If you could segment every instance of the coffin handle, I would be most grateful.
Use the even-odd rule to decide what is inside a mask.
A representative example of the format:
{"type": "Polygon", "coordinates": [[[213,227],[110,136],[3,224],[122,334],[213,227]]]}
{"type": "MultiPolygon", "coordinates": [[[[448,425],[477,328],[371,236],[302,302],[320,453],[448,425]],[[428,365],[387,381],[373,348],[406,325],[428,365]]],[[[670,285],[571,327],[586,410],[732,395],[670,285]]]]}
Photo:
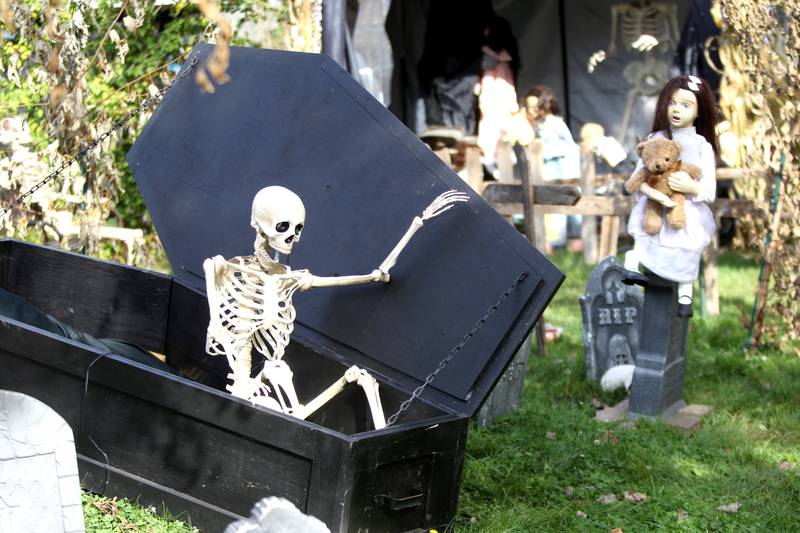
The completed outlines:
{"type": "Polygon", "coordinates": [[[423,502],[423,493],[402,497],[395,497],[383,494],[375,496],[373,500],[377,505],[388,508],[391,511],[396,511],[408,509],[421,506],[423,502]]]}

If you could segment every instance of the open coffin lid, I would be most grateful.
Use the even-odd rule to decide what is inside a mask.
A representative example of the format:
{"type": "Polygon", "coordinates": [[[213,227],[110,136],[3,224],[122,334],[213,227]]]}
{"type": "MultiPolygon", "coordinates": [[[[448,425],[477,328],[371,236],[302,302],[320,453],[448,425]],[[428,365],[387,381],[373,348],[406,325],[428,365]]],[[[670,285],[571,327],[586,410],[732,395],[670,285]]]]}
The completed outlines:
{"type": "MultiPolygon", "coordinates": [[[[391,270],[391,282],[349,287],[320,288],[294,295],[297,317],[294,337],[312,343],[326,353],[369,369],[386,383],[411,393],[471,331],[475,331],[421,395],[421,399],[450,411],[473,415],[490,391],[563,280],[563,275],[381,104],[331,59],[323,55],[231,47],[228,83],[216,86],[215,93],[203,93],[191,74],[174,85],[151,118],[127,156],[178,281],[204,292],[202,260],[214,256],[252,255],[255,232],[250,226],[251,201],[258,189],[270,185],[283,185],[301,196],[306,208],[305,230],[286,262],[294,269],[307,269],[319,276],[366,274],[377,268],[411,223],[436,196],[450,188],[469,192],[470,202],[460,203],[419,230],[391,270]],[[476,331],[476,325],[508,291],[506,299],[476,331]]],[[[196,56],[198,70],[214,48],[210,45],[198,45],[183,68],[188,69],[196,56]]]]}

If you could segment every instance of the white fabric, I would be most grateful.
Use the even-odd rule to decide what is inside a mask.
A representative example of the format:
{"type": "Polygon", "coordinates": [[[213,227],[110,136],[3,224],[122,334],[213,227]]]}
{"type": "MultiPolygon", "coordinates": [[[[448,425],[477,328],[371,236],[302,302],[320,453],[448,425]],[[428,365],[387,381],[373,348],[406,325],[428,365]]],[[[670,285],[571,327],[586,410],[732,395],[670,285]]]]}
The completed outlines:
{"type": "MultiPolygon", "coordinates": [[[[685,203],[686,223],[682,229],[676,230],[665,222],[657,235],[649,235],[641,228],[647,198],[640,193],[636,193],[637,201],[629,217],[628,231],[635,241],[634,249],[637,259],[646,267],[661,277],[680,283],[693,282],[697,277],[702,253],[716,231],[716,227],[709,204],[715,200],[716,188],[716,181],[715,177],[716,165],[713,149],[703,136],[697,134],[694,127],[672,129],[673,139],[682,145],[681,161],[699,166],[702,173],[699,181],[700,191],[696,196],[687,194],[685,203]]],[[[640,159],[634,172],[638,171],[643,166],[640,159]]],[[[654,136],[665,137],[664,132],[657,132],[654,136]]]]}

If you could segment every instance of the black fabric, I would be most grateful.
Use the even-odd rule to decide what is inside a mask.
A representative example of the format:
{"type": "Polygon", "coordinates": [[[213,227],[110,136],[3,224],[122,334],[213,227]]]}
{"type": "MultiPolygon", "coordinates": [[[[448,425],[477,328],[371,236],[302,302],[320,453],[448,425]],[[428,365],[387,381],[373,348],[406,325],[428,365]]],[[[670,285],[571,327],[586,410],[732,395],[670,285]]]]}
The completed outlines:
{"type": "Polygon", "coordinates": [[[44,313],[21,297],[4,289],[0,288],[0,314],[15,320],[43,330],[53,334],[73,340],[103,351],[109,350],[112,354],[121,356],[172,374],[178,375],[177,371],[163,362],[146,350],[134,344],[120,340],[103,338],[99,339],[69,326],[44,313]]]}
{"type": "Polygon", "coordinates": [[[482,53],[481,48],[484,42],[484,29],[495,13],[489,0],[466,2],[458,0],[431,0],[427,22],[424,51],[418,66],[419,79],[422,87],[425,101],[426,121],[427,125],[441,125],[463,129],[468,135],[476,132],[476,99],[473,90],[479,79],[482,53]]]}
{"type": "Polygon", "coordinates": [[[477,99],[474,93],[474,87],[480,77],[476,74],[450,79],[439,77],[434,79],[425,98],[426,121],[428,125],[440,125],[462,129],[466,134],[472,134],[476,132],[477,99]]]}
{"type": "MultiPolygon", "coordinates": [[[[676,53],[675,66],[684,74],[690,74],[698,76],[706,80],[716,95],[719,88],[720,80],[720,75],[706,60],[704,50],[708,38],[719,34],[720,30],[714,22],[710,12],[712,0],[692,0],[692,7],[683,29],[676,53]]],[[[716,65],[720,64],[718,49],[715,42],[710,48],[709,53],[711,59],[716,65]]]]}

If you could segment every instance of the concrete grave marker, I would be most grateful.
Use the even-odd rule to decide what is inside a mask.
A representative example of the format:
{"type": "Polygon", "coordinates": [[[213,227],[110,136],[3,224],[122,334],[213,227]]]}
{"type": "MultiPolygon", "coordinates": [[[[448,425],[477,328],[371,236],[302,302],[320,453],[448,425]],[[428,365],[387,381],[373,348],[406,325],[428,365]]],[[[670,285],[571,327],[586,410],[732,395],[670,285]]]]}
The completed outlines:
{"type": "Polygon", "coordinates": [[[614,256],[608,256],[597,265],[590,276],[585,295],[580,298],[580,302],[583,316],[583,331],[587,376],[597,382],[609,368],[618,365],[635,363],[639,347],[639,325],[643,302],[643,296],[640,288],[623,284],[624,267],[614,256]]]}
{"type": "Polygon", "coordinates": [[[76,533],[85,531],[82,508],[76,455],[72,430],[66,422],[52,409],[35,398],[13,391],[0,391],[0,532],[51,533],[76,533]]]}

